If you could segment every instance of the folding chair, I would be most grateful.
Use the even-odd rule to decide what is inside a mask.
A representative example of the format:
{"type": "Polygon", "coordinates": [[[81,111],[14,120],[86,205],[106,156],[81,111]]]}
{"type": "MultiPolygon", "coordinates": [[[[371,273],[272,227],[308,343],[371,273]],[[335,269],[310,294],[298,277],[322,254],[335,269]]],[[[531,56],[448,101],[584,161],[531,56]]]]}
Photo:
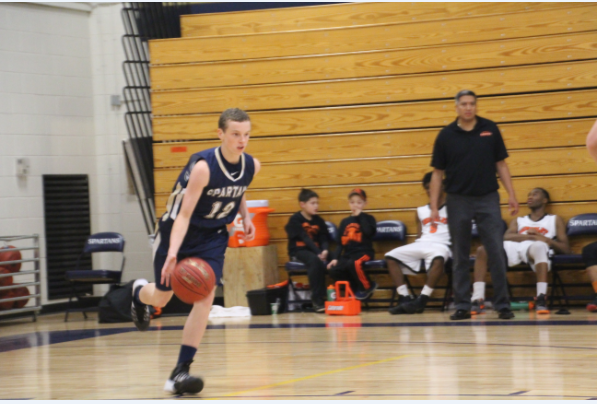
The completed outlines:
{"type": "MultiPolygon", "coordinates": [[[[553,306],[556,288],[561,290],[560,303],[563,299],[565,305],[568,306],[569,302],[568,296],[565,290],[565,286],[558,272],[559,269],[584,269],[585,265],[581,254],[560,254],[550,257],[552,264],[552,284],[550,298],[550,305],[553,306]]],[[[568,222],[566,232],[568,237],[572,237],[584,235],[597,235],[597,213],[591,213],[589,214],[583,214],[572,217],[568,222]]],[[[576,299],[590,299],[590,296],[580,296],[576,299]]]]}
{"type": "Polygon", "coordinates": [[[66,271],[65,277],[71,284],[71,294],[69,298],[68,307],[65,314],[65,322],[68,321],[69,312],[83,312],[85,320],[87,318],[86,311],[97,311],[97,307],[73,308],[72,303],[73,299],[77,297],[77,301],[81,301],[82,297],[77,291],[76,286],[83,284],[93,285],[94,284],[120,284],[125,263],[125,257],[124,253],[125,241],[121,234],[113,232],[103,232],[94,234],[88,237],[83,250],[77,261],[76,269],[71,271],[66,271]],[[102,252],[114,252],[122,254],[122,260],[120,270],[81,269],[80,265],[81,259],[85,254],[101,253],[102,252]]]}
{"type": "MultiPolygon", "coordinates": [[[[295,298],[294,300],[288,299],[288,304],[289,308],[291,304],[300,304],[311,303],[311,300],[299,299],[298,298],[297,290],[292,280],[292,276],[301,275],[307,275],[307,271],[304,263],[297,261],[290,261],[285,264],[285,269],[288,275],[289,286],[291,293],[295,298]]],[[[337,242],[338,238],[338,230],[336,225],[331,222],[325,221],[328,230],[329,236],[329,242],[333,243],[337,242]]]]}
{"type": "MultiPolygon", "coordinates": [[[[376,234],[373,239],[373,241],[397,241],[401,242],[405,240],[407,230],[406,226],[402,221],[392,220],[388,220],[386,221],[381,221],[376,224],[376,234]]],[[[382,259],[383,260],[371,260],[363,263],[363,268],[370,274],[387,274],[387,268],[386,261],[382,259]]],[[[387,299],[375,299],[369,298],[363,302],[368,309],[368,302],[387,302],[387,299]]],[[[397,296],[396,289],[392,286],[392,295],[389,301],[390,308],[397,296]]],[[[412,289],[408,280],[405,278],[407,284],[412,294],[412,289]]]]}

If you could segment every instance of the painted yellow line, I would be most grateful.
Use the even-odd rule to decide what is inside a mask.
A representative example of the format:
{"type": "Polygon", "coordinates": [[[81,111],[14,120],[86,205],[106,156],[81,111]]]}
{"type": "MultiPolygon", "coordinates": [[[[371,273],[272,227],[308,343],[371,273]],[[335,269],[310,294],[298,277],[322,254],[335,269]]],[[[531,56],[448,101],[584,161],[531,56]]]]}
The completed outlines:
{"type": "Polygon", "coordinates": [[[315,378],[328,375],[374,365],[397,360],[411,356],[413,355],[403,355],[376,361],[365,363],[358,365],[334,370],[294,379],[268,385],[258,387],[250,389],[224,395],[224,397],[229,397],[241,395],[250,392],[272,388],[284,385],[298,382],[315,378]]]}

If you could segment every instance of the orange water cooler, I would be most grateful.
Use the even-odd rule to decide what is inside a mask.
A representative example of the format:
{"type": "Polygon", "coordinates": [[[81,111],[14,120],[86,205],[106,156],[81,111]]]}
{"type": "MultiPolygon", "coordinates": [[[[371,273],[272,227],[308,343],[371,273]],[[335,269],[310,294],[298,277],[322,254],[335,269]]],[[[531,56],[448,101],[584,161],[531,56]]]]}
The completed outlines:
{"type": "Polygon", "coordinates": [[[267,215],[275,210],[269,208],[268,200],[257,200],[255,201],[247,201],[248,210],[256,231],[254,240],[248,241],[245,240],[245,235],[241,216],[238,214],[228,228],[230,236],[228,246],[233,248],[238,247],[249,247],[266,246],[269,244],[270,236],[267,224],[267,215]]]}

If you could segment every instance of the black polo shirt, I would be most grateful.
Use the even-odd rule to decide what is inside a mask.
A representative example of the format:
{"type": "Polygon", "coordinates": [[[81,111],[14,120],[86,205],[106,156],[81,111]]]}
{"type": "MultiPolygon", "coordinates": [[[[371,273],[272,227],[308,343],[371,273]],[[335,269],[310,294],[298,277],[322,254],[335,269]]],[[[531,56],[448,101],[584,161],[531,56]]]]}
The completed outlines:
{"type": "Polygon", "coordinates": [[[437,169],[445,170],[446,180],[446,192],[455,194],[477,196],[485,195],[498,189],[496,162],[504,160],[508,155],[502,136],[497,126],[493,121],[477,116],[477,123],[471,131],[466,131],[457,126],[457,120],[442,129],[435,140],[431,166],[437,169]]]}

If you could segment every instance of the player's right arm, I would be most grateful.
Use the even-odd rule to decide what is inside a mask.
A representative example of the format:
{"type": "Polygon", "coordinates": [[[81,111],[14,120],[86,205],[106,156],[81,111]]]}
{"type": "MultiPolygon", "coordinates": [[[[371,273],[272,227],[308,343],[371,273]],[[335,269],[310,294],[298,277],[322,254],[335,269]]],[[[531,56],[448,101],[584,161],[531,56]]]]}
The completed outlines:
{"type": "Polygon", "coordinates": [[[518,224],[517,219],[513,219],[504,235],[504,240],[509,241],[520,242],[528,240],[535,240],[534,236],[523,234],[518,234],[518,224]]]}
{"type": "Polygon", "coordinates": [[[192,169],[181,206],[173,225],[170,238],[170,244],[167,257],[162,270],[161,283],[168,288],[170,281],[170,275],[176,265],[178,252],[187,232],[191,217],[204,188],[209,182],[210,173],[208,165],[204,160],[200,160],[192,169]]]}

